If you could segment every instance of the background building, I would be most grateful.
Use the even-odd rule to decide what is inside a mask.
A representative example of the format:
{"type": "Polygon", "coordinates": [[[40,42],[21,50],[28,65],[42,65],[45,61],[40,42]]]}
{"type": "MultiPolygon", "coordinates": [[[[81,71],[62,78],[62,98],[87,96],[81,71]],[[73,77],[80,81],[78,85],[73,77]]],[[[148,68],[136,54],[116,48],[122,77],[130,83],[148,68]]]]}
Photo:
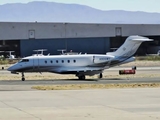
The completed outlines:
{"type": "Polygon", "coordinates": [[[136,54],[139,55],[143,55],[151,53],[155,53],[159,50],[160,42],[160,25],[152,24],[91,24],[69,23],[40,23],[36,22],[32,23],[24,22],[0,22],[0,51],[15,51],[15,55],[21,57],[28,56],[33,54],[33,50],[38,49],[47,49],[47,53],[46,51],[45,54],[61,54],[57,49],[65,49],[69,52],[71,50],[75,52],[89,53],[104,54],[107,52],[111,51],[115,48],[118,48],[125,40],[128,36],[133,35],[140,35],[148,37],[154,39],[154,42],[149,42],[143,43],[136,54]]]}

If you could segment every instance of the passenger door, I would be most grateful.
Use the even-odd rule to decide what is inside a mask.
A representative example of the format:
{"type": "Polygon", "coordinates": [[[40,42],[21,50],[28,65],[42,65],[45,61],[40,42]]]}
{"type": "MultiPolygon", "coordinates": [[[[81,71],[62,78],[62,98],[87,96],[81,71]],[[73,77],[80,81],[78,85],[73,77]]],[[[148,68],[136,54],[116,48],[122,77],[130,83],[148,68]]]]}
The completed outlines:
{"type": "Polygon", "coordinates": [[[33,58],[33,71],[38,72],[39,72],[39,58],[37,57],[35,58],[33,58]]]}

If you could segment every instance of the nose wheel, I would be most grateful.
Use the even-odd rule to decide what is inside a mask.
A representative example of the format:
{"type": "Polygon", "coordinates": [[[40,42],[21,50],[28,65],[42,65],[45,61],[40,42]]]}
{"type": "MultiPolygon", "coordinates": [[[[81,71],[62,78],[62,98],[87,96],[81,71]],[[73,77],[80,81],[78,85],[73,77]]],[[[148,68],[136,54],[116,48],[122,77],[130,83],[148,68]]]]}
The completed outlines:
{"type": "Polygon", "coordinates": [[[20,80],[25,81],[25,77],[23,71],[22,74],[22,79],[20,80]]]}

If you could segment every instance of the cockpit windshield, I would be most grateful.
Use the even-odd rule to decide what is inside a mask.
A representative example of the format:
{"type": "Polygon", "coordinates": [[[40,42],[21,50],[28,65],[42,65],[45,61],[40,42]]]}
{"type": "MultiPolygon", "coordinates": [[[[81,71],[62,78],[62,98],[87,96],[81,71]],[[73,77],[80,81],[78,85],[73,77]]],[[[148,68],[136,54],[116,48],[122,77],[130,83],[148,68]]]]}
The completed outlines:
{"type": "Polygon", "coordinates": [[[22,59],[18,62],[29,62],[29,59],[22,59]]]}

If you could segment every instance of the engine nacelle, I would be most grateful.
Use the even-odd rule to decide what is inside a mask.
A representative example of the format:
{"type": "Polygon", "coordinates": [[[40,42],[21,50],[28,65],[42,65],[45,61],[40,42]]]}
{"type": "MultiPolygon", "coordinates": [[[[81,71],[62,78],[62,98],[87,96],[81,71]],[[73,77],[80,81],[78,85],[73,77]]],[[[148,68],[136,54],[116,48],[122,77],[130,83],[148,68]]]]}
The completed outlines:
{"type": "Polygon", "coordinates": [[[99,56],[101,55],[97,56],[93,56],[93,62],[96,63],[105,63],[103,62],[109,63],[113,58],[113,56],[109,55],[103,56],[105,55],[99,56]]]}

